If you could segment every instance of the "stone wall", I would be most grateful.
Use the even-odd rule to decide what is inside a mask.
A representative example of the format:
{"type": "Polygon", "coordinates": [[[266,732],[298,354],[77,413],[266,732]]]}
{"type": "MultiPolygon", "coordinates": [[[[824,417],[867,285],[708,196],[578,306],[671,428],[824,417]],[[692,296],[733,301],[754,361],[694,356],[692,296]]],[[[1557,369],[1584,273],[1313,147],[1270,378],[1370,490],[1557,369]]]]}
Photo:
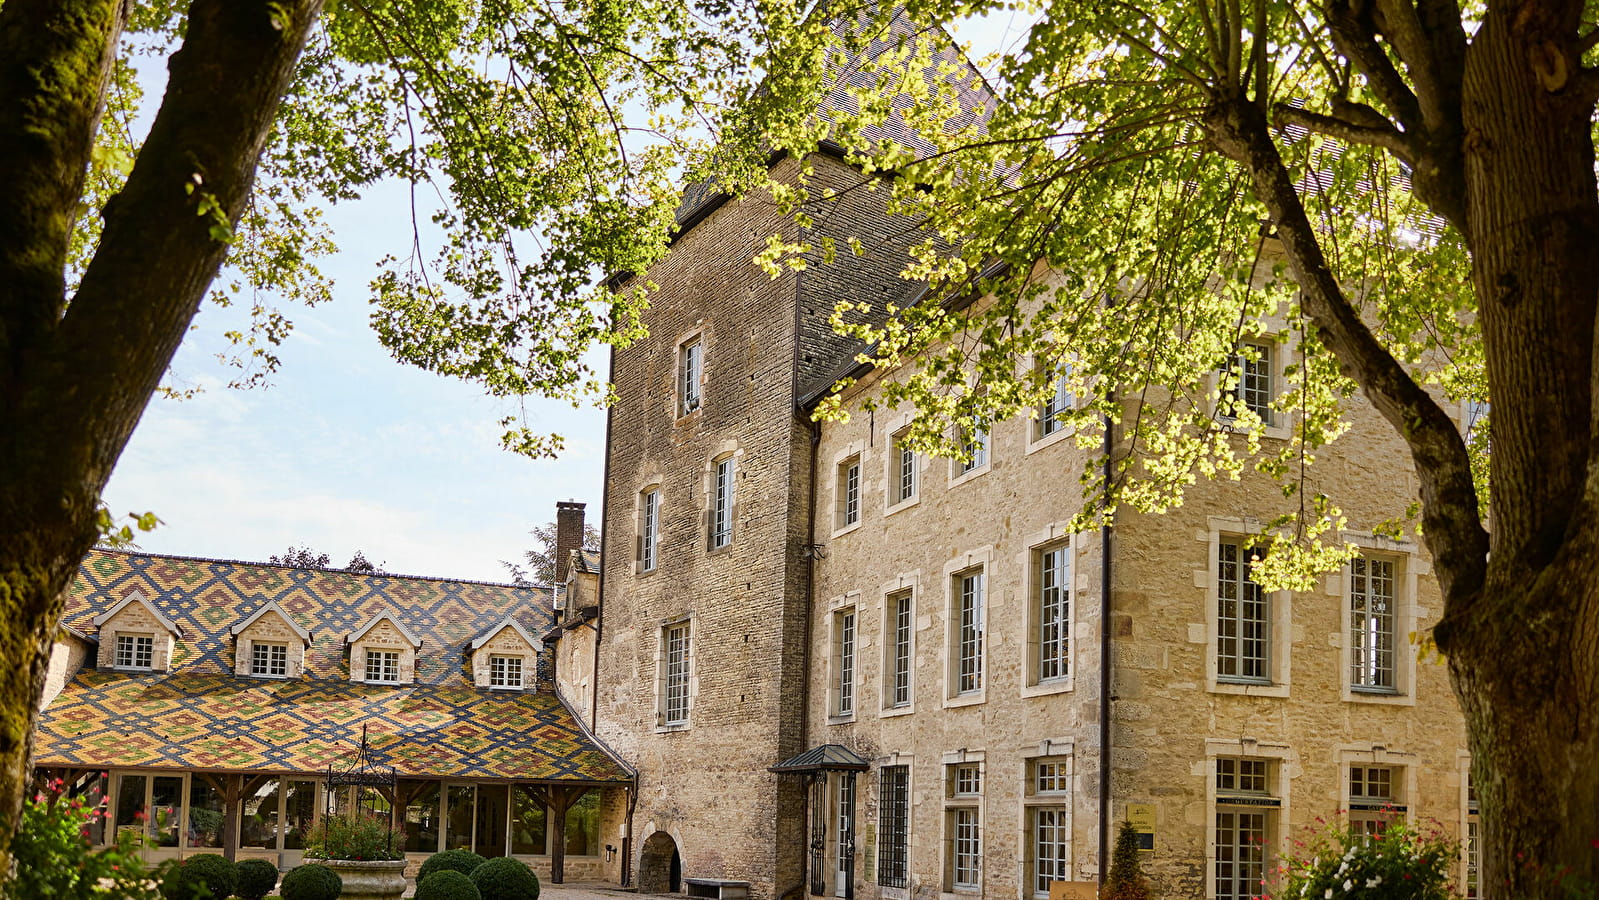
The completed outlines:
{"type": "Polygon", "coordinates": [[[261,617],[234,638],[235,656],[235,674],[242,676],[252,675],[253,647],[255,642],[285,644],[287,648],[286,678],[299,678],[303,670],[305,651],[305,641],[281,616],[274,612],[261,617]]]}
{"type": "Polygon", "coordinates": [[[166,671],[170,668],[174,645],[173,635],[144,604],[136,601],[128,604],[113,617],[100,625],[98,635],[99,641],[97,661],[97,667],[108,671],[115,668],[115,658],[118,634],[132,634],[153,636],[151,671],[166,671]]]}

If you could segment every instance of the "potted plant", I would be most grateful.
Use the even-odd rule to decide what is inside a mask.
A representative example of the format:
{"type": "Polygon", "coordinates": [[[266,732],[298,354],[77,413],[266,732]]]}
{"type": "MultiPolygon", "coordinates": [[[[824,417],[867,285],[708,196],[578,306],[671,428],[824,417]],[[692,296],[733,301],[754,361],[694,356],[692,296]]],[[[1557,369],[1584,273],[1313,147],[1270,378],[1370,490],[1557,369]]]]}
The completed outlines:
{"type": "Polygon", "coordinates": [[[358,813],[353,815],[332,815],[326,817],[314,828],[303,862],[324,865],[334,870],[344,882],[340,900],[399,900],[406,887],[404,855],[396,844],[391,825],[381,817],[358,813]]]}

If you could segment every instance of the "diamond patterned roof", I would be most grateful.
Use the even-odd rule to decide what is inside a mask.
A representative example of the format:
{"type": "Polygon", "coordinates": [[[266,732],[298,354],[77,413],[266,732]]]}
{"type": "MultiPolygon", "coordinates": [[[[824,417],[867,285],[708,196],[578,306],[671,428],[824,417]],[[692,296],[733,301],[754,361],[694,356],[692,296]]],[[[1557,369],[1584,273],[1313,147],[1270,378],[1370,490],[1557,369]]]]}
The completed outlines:
{"type": "Polygon", "coordinates": [[[183,628],[169,673],[133,674],[83,669],[41,715],[34,742],[36,766],[189,768],[214,770],[315,773],[354,749],[366,724],[370,751],[403,775],[528,780],[631,781],[629,769],[591,737],[555,694],[491,692],[473,687],[467,669],[466,646],[479,632],[512,616],[533,634],[549,628],[552,612],[547,589],[397,576],[373,576],[259,564],[94,551],[86,559],[67,600],[64,624],[92,634],[90,620],[137,586],[156,608],[183,628]],[[230,628],[273,600],[313,634],[304,677],[285,681],[234,676],[230,628]],[[401,687],[351,683],[342,636],[387,609],[424,641],[417,660],[417,683],[401,687]]]}

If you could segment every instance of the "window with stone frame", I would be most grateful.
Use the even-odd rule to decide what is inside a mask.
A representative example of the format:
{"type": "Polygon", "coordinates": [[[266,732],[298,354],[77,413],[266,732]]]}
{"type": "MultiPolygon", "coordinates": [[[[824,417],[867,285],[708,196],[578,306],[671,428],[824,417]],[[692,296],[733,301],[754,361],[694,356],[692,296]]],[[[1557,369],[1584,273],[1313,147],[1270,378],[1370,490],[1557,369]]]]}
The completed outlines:
{"type": "MultiPolygon", "coordinates": [[[[1070,365],[1064,362],[1047,373],[1055,375],[1052,382],[1053,392],[1038,409],[1038,414],[1034,427],[1034,441],[1062,432],[1066,426],[1065,416],[1076,405],[1076,398],[1070,390],[1070,365]]],[[[1038,360],[1035,364],[1042,374],[1051,368],[1044,360],[1038,360]]]]}
{"type": "Polygon", "coordinates": [[[854,525],[860,521],[861,509],[861,460],[858,454],[842,462],[838,467],[837,490],[836,528],[842,528],[854,525]]]}
{"type": "Polygon", "coordinates": [[[688,724],[690,708],[690,623],[685,621],[666,626],[662,630],[662,666],[659,717],[662,726],[683,726],[688,724]]]}
{"type": "Polygon", "coordinates": [[[642,574],[652,572],[657,568],[658,562],[660,522],[660,487],[651,487],[640,494],[639,569],[642,574]]]}
{"type": "Polygon", "coordinates": [[[1398,693],[1396,632],[1397,594],[1396,562],[1390,557],[1355,556],[1349,563],[1348,595],[1350,632],[1351,688],[1356,691],[1378,693],[1398,693]]]}
{"type": "Polygon", "coordinates": [[[891,464],[889,493],[891,506],[911,501],[916,498],[918,490],[918,454],[907,446],[908,430],[902,430],[894,435],[891,440],[890,453],[891,464]]]}
{"type": "Polygon", "coordinates": [[[700,409],[702,402],[703,366],[704,362],[704,344],[701,336],[696,335],[679,346],[678,359],[678,415],[683,416],[700,409]]]}
{"type": "Polygon", "coordinates": [[[1213,849],[1213,887],[1216,900],[1252,900],[1258,896],[1267,872],[1269,848],[1274,845],[1275,816],[1280,802],[1273,794],[1273,761],[1265,759],[1244,757],[1220,757],[1215,760],[1215,842],[1213,849]]]}
{"type": "Polygon", "coordinates": [[[1069,542],[1061,542],[1034,550],[1034,608],[1031,615],[1034,634],[1031,642],[1034,648],[1033,683],[1042,684],[1061,682],[1071,677],[1071,555],[1069,542]]]}
{"type": "Polygon", "coordinates": [[[1048,898],[1052,884],[1071,880],[1071,758],[1066,756],[1034,758],[1027,760],[1027,782],[1024,794],[1026,822],[1028,830],[1026,850],[1030,896],[1048,898]]]}
{"type": "Polygon", "coordinates": [[[289,646],[285,643],[257,641],[251,641],[251,675],[258,677],[286,677],[288,672],[289,646]]]}
{"type": "Polygon", "coordinates": [[[735,480],[735,456],[729,455],[714,462],[710,512],[708,549],[715,550],[730,546],[733,535],[735,480]]]}
{"type": "Polygon", "coordinates": [[[522,689],[524,685],[524,658],[519,655],[506,655],[494,654],[489,656],[489,684],[491,688],[512,689],[522,689]]]}
{"type": "Polygon", "coordinates": [[[1218,681],[1263,684],[1271,682],[1270,635],[1270,597],[1253,578],[1252,569],[1260,554],[1257,550],[1240,540],[1223,538],[1217,545],[1217,567],[1216,676],[1218,681]]]}
{"type": "Polygon", "coordinates": [[[980,567],[955,574],[952,584],[953,597],[951,626],[954,638],[951,649],[952,696],[977,694],[983,690],[985,671],[985,572],[980,567]]]}
{"type": "Polygon", "coordinates": [[[907,589],[888,595],[886,603],[888,639],[885,643],[885,656],[883,696],[885,709],[903,709],[911,706],[913,698],[913,668],[914,604],[913,591],[907,589]]]}
{"type": "Polygon", "coordinates": [[[990,444],[990,424],[985,420],[981,420],[973,424],[968,424],[962,428],[960,445],[962,458],[955,461],[957,477],[985,467],[989,464],[990,444]]]}
{"type": "Polygon", "coordinates": [[[945,817],[947,857],[945,869],[945,890],[963,892],[981,890],[983,850],[981,819],[983,783],[981,763],[962,763],[946,765],[946,792],[945,817]]]}
{"type": "Polygon", "coordinates": [[[1389,825],[1403,816],[1405,808],[1402,804],[1404,768],[1395,766],[1351,764],[1348,773],[1349,801],[1349,820],[1351,832],[1369,839],[1379,837],[1389,825]]]}
{"type": "Polygon", "coordinates": [[[154,645],[154,634],[138,634],[118,633],[116,639],[115,668],[149,670],[153,667],[154,645]]]}
{"type": "Polygon", "coordinates": [[[1480,889],[1480,827],[1478,802],[1473,779],[1468,767],[1466,775],[1466,788],[1467,800],[1465,812],[1465,828],[1462,852],[1464,859],[1464,874],[1463,883],[1465,900],[1478,900],[1482,895],[1480,889]]]}
{"type": "Polygon", "coordinates": [[[834,612],[832,621],[833,665],[833,700],[831,714],[836,717],[850,717],[854,716],[857,688],[857,637],[856,633],[857,617],[855,607],[834,612]]]}
{"type": "Polygon", "coordinates": [[[1270,405],[1275,397],[1275,345],[1265,341],[1247,341],[1239,344],[1237,350],[1230,355],[1223,377],[1224,388],[1221,393],[1218,412],[1221,417],[1228,419],[1236,418],[1241,411],[1247,411],[1259,417],[1263,424],[1272,426],[1274,413],[1270,405]]]}

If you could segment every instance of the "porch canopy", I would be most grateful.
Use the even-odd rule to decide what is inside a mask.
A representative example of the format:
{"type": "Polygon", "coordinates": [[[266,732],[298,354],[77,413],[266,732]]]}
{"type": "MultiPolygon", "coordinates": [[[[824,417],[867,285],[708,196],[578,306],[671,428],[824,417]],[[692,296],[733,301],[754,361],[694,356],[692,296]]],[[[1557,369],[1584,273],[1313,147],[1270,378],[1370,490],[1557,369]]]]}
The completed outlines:
{"type": "Polygon", "coordinates": [[[824,744],[810,749],[770,767],[768,771],[779,774],[811,774],[830,771],[857,772],[870,770],[870,764],[852,750],[840,744],[824,744]]]}

